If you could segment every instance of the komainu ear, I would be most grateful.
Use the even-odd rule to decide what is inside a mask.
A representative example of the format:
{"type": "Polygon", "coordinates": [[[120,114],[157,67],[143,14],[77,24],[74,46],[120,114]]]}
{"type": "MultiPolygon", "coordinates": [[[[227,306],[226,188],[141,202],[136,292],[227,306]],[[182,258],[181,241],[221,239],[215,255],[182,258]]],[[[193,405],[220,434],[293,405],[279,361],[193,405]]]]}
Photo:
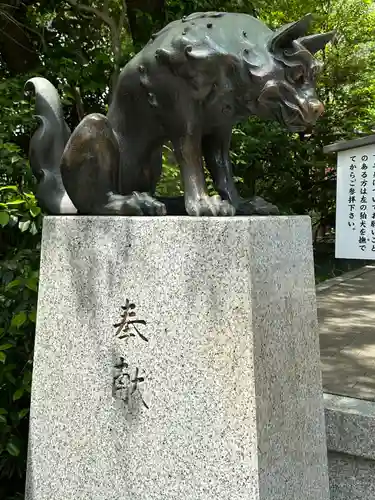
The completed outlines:
{"type": "Polygon", "coordinates": [[[299,38],[296,40],[312,54],[314,54],[325,47],[325,45],[331,41],[334,37],[336,33],[335,31],[325,33],[321,34],[315,34],[299,38]]]}
{"type": "Polygon", "coordinates": [[[269,50],[272,52],[276,52],[291,47],[293,41],[297,39],[301,38],[305,35],[309,28],[312,21],[312,14],[307,14],[299,20],[295,22],[282,26],[275,31],[272,36],[269,42],[269,50]]]}

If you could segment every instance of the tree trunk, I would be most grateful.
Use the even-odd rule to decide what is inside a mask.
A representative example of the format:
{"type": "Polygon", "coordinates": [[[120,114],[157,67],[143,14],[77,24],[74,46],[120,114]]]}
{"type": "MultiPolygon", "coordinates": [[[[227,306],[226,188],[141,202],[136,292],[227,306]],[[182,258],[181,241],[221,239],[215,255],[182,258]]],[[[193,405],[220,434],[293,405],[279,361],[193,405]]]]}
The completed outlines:
{"type": "Polygon", "coordinates": [[[165,0],[126,0],[127,12],[128,20],[131,33],[133,40],[135,46],[141,46],[147,43],[152,33],[162,28],[165,22],[165,0]]]}
{"type": "Polygon", "coordinates": [[[15,75],[25,73],[38,65],[39,61],[38,54],[33,44],[33,40],[31,34],[24,25],[27,24],[26,15],[28,1],[12,0],[3,0],[0,9],[0,51],[1,57],[11,75],[15,75]]]}

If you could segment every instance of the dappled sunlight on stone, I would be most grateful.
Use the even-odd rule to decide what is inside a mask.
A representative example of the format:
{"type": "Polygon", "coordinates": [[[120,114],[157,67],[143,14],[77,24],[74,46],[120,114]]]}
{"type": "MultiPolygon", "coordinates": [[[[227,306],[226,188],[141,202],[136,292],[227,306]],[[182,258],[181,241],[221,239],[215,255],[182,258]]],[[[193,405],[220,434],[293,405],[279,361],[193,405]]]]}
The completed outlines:
{"type": "Polygon", "coordinates": [[[375,266],[369,266],[367,270],[358,276],[352,277],[338,283],[317,293],[318,313],[320,335],[321,357],[323,376],[323,387],[326,392],[358,398],[375,400],[375,266]]]}

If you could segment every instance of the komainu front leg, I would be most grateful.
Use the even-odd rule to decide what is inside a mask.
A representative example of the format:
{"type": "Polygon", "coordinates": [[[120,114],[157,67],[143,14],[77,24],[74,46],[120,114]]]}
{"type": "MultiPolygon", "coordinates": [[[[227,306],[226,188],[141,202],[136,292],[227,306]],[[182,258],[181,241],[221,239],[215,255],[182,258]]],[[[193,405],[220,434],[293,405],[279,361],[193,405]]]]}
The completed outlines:
{"type": "Polygon", "coordinates": [[[92,114],[85,117],[73,132],[65,148],[61,162],[61,173],[64,185],[70,198],[80,214],[103,215],[107,214],[130,215],[165,215],[165,206],[145,193],[131,193],[125,196],[119,194],[117,190],[119,174],[120,156],[117,139],[106,117],[99,114],[92,114]]]}
{"type": "Polygon", "coordinates": [[[215,187],[222,198],[228,200],[235,207],[237,215],[270,215],[279,213],[277,207],[257,196],[250,199],[241,198],[238,192],[234,181],[232,167],[229,155],[229,150],[231,135],[231,129],[226,128],[217,130],[212,134],[203,138],[202,145],[203,153],[207,167],[213,179],[215,187]]]}
{"type": "Polygon", "coordinates": [[[228,201],[220,199],[220,196],[208,196],[204,174],[202,158],[201,139],[199,135],[191,134],[173,141],[176,158],[180,166],[181,170],[184,188],[185,207],[188,215],[195,216],[225,216],[234,215],[235,211],[232,205],[228,201]]]}

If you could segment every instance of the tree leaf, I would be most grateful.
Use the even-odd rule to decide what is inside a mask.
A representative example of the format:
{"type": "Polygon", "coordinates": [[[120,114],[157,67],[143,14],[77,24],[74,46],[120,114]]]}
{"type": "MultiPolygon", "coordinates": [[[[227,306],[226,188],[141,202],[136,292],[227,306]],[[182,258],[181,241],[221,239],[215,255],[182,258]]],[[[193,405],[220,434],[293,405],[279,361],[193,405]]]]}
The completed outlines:
{"type": "Polygon", "coordinates": [[[1,423],[6,424],[7,422],[7,420],[5,416],[4,415],[0,415],[0,425],[1,423]]]}
{"type": "MultiPolygon", "coordinates": [[[[7,373],[6,371],[5,376],[7,379],[8,380],[14,385],[16,385],[16,380],[12,374],[8,372],[7,373]]],[[[1,354],[6,354],[1,352],[0,353],[0,357],[1,359],[1,354]]]]}
{"type": "Polygon", "coordinates": [[[36,206],[34,206],[30,208],[30,212],[33,217],[37,217],[41,212],[41,211],[40,207],[36,206]]]}
{"type": "Polygon", "coordinates": [[[36,310],[31,312],[30,312],[28,316],[29,320],[34,323],[36,323],[36,310]]]}
{"type": "Polygon", "coordinates": [[[14,442],[11,441],[7,443],[6,449],[10,455],[14,456],[18,456],[20,452],[19,448],[18,447],[14,442]]]}
{"type": "Polygon", "coordinates": [[[18,198],[18,199],[7,202],[7,205],[10,206],[14,206],[21,205],[26,203],[26,201],[21,198],[18,198]]]}
{"type": "Polygon", "coordinates": [[[0,415],[4,415],[8,414],[8,411],[4,408],[0,408],[0,415]]]}
{"type": "Polygon", "coordinates": [[[4,364],[6,360],[6,354],[4,352],[0,351],[0,362],[4,364]]]}
{"type": "Polygon", "coordinates": [[[9,344],[4,344],[0,345],[0,351],[3,351],[9,349],[13,347],[13,345],[8,343],[9,344]]]}
{"type": "Polygon", "coordinates": [[[13,401],[15,401],[19,399],[23,396],[24,392],[24,388],[22,386],[21,388],[17,389],[13,395],[13,401]]]}
{"type": "Polygon", "coordinates": [[[10,217],[8,213],[6,212],[0,212],[0,225],[3,227],[5,227],[8,223],[10,219],[10,217]]]}
{"type": "Polygon", "coordinates": [[[30,289],[31,290],[36,292],[38,289],[38,280],[35,278],[29,278],[26,283],[26,287],[30,289]]]}
{"type": "Polygon", "coordinates": [[[21,419],[26,416],[29,412],[29,408],[25,408],[21,410],[18,414],[20,419],[21,419]]]}
{"type": "Polygon", "coordinates": [[[13,317],[11,321],[11,326],[18,328],[24,324],[27,319],[27,315],[25,311],[21,311],[14,316],[13,317]]]}
{"type": "Polygon", "coordinates": [[[21,282],[21,280],[17,279],[15,280],[14,280],[7,284],[6,288],[6,292],[7,291],[15,287],[16,287],[20,286],[21,282]]]}
{"type": "Polygon", "coordinates": [[[35,222],[32,222],[30,232],[34,235],[36,235],[38,232],[37,226],[36,226],[35,222]]]}
{"type": "Polygon", "coordinates": [[[20,221],[18,225],[21,232],[24,232],[28,230],[31,224],[31,221],[29,220],[25,221],[20,221]]]}
{"type": "Polygon", "coordinates": [[[25,389],[26,391],[27,389],[26,385],[27,386],[30,385],[32,376],[31,371],[26,371],[24,372],[23,381],[23,385],[25,389]]]}
{"type": "Polygon", "coordinates": [[[16,225],[17,225],[18,221],[18,217],[16,215],[12,214],[11,213],[10,218],[9,224],[12,228],[13,227],[16,225]]]}

